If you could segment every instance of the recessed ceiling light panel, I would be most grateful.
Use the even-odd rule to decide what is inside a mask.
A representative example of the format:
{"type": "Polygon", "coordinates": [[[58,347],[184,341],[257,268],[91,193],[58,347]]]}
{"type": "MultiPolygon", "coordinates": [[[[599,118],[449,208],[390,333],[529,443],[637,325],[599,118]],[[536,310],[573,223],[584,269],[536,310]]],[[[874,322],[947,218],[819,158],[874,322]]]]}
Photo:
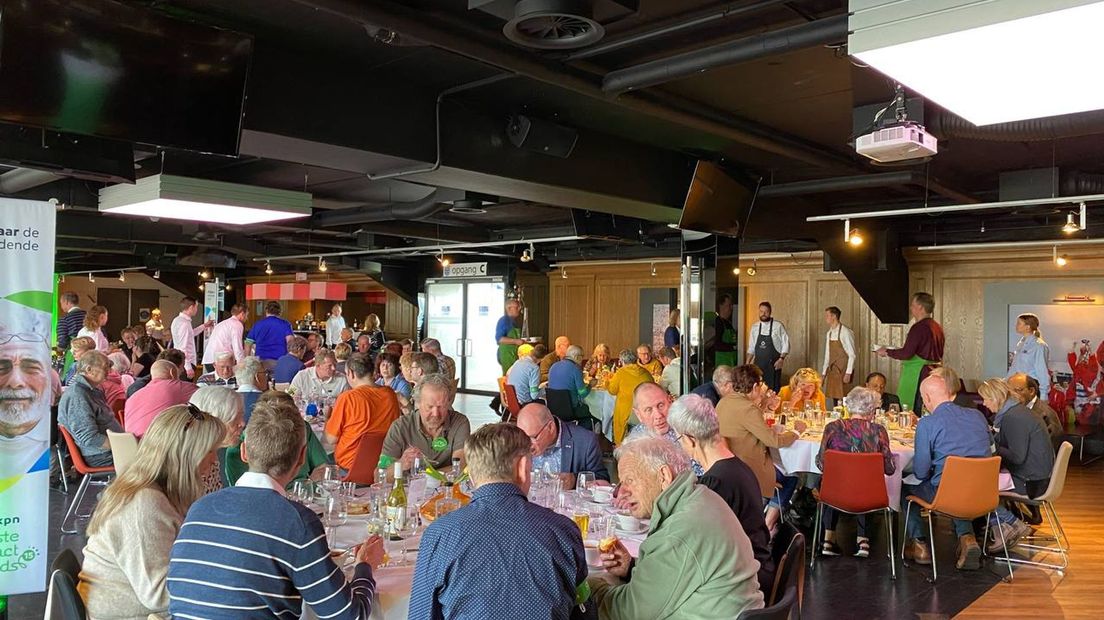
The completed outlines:
{"type": "Polygon", "coordinates": [[[106,213],[238,225],[252,224],[304,217],[311,215],[312,195],[307,193],[160,174],[138,180],[134,185],[121,184],[105,187],[99,191],[99,210],[106,213]]]}
{"type": "Polygon", "coordinates": [[[848,45],[849,54],[976,125],[984,125],[1104,109],[1104,81],[1085,78],[1085,60],[1104,58],[1104,37],[1100,37],[1100,25],[1104,23],[1104,3],[1100,0],[942,0],[851,0],[848,45]]]}

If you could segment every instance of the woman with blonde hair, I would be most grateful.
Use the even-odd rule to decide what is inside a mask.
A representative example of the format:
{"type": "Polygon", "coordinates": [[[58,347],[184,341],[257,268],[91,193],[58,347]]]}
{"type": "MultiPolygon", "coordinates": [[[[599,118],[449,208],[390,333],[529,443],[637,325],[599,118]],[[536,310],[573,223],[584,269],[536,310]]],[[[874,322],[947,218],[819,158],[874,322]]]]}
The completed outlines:
{"type": "Polygon", "coordinates": [[[381,326],[381,322],[377,314],[371,313],[365,318],[363,334],[369,336],[369,354],[373,360],[386,343],[386,338],[381,326]]]}
{"type": "Polygon", "coordinates": [[[1017,373],[1023,373],[1036,379],[1040,385],[1039,394],[1045,401],[1048,397],[1051,383],[1051,379],[1048,365],[1049,357],[1049,347],[1042,337],[1039,327],[1040,323],[1037,315],[1030,313],[1018,315],[1015,328],[1016,332],[1021,336],[1015,348],[1009,370],[1006,379],[1017,373]]]}
{"type": "Polygon", "coordinates": [[[618,361],[613,358],[610,348],[605,343],[600,343],[595,346],[592,356],[586,363],[583,371],[592,377],[596,377],[601,371],[613,371],[617,369],[618,365],[618,361]]]}
{"type": "Polygon", "coordinates": [[[245,426],[243,395],[224,386],[203,386],[192,395],[189,402],[201,410],[208,412],[221,420],[227,426],[227,433],[217,452],[218,457],[207,472],[203,472],[203,478],[206,491],[210,493],[229,486],[223,465],[226,461],[227,448],[239,446],[242,440],[242,433],[245,426]]]}
{"type": "Polygon", "coordinates": [[[163,614],[168,610],[169,598],[166,581],[171,551],[183,519],[192,503],[204,495],[202,476],[216,459],[216,450],[226,437],[226,426],[222,421],[192,405],[178,405],[169,408],[157,416],[144,435],[133,463],[109,485],[103,494],[88,526],[88,542],[83,552],[84,560],[77,587],[86,605],[89,618],[145,620],[150,614],[163,614]]]}
{"type": "Polygon", "coordinates": [[[108,311],[103,305],[95,305],[87,311],[84,321],[83,326],[79,332],[78,337],[91,337],[95,343],[95,350],[105,354],[109,353],[110,345],[103,329],[108,320],[108,311]]]}
{"type": "Polygon", "coordinates": [[[813,368],[801,368],[794,373],[787,386],[783,386],[778,395],[781,403],[790,405],[793,411],[803,410],[807,403],[812,403],[822,411],[826,409],[826,397],[821,388],[822,381],[820,375],[813,368]]]}

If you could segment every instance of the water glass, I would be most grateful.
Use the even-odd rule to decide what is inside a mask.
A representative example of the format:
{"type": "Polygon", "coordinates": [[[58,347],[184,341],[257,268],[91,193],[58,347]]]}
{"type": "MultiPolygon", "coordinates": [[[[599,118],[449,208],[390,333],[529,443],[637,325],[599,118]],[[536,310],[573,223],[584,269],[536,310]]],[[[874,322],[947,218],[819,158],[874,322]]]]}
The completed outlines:
{"type": "Polygon", "coordinates": [[[323,466],[321,479],[324,481],[331,480],[340,481],[341,479],[340,471],[338,466],[333,464],[328,464],[323,466]]]}
{"type": "Polygon", "coordinates": [[[576,483],[576,487],[579,494],[585,497],[590,497],[590,490],[596,479],[595,474],[589,471],[583,471],[578,473],[576,483]]]}
{"type": "Polygon", "coordinates": [[[305,506],[313,502],[315,491],[313,482],[309,480],[297,480],[293,482],[292,493],[292,498],[299,503],[305,506]]]}

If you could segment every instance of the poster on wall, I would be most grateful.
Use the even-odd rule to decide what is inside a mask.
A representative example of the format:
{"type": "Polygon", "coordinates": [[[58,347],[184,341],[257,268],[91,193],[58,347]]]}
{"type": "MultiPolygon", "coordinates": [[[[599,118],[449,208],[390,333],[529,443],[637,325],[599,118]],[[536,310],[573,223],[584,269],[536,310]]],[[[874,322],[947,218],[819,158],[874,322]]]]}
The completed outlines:
{"type": "Polygon", "coordinates": [[[54,398],[50,347],[55,234],[55,206],[47,202],[0,199],[0,374],[0,596],[42,591],[45,585],[46,571],[49,477],[50,408],[54,398]]]}

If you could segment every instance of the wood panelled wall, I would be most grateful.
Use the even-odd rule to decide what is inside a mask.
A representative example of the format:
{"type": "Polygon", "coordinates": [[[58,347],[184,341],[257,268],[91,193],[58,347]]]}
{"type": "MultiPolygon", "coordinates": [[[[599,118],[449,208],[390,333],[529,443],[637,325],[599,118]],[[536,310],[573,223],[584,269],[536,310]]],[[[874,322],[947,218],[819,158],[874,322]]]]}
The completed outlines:
{"type": "MultiPolygon", "coordinates": [[[[1098,248],[1070,252],[1070,265],[1059,270],[1052,262],[1050,249],[1026,249],[995,251],[975,251],[907,252],[913,291],[925,291],[935,295],[935,317],[944,327],[946,335],[945,362],[957,370],[968,384],[987,378],[984,371],[985,289],[987,284],[998,282],[1022,282],[1025,288],[1036,282],[1069,281],[1071,295],[1083,291],[1085,278],[1104,278],[1104,254],[1098,248]]],[[[842,309],[844,323],[855,331],[857,354],[855,373],[859,378],[875,369],[890,377],[890,386],[895,389],[900,365],[892,360],[879,358],[871,352],[873,345],[901,346],[909,326],[881,324],[841,273],[824,273],[819,252],[776,259],[757,259],[757,276],[741,276],[740,285],[745,288],[744,332],[757,317],[757,304],[764,299],[772,302],[775,316],[786,324],[791,337],[791,353],[784,370],[787,376],[802,366],[821,367],[826,328],[822,310],[832,304],[842,309]]]]}
{"type": "MultiPolygon", "coordinates": [[[[986,284],[1001,282],[1022,282],[1026,291],[1035,283],[1068,282],[1070,295],[1086,292],[1086,282],[1099,283],[1104,276],[1104,251],[1096,248],[1068,249],[1071,263],[1061,270],[1052,263],[1050,248],[976,251],[905,252],[910,266],[911,290],[931,292],[936,300],[935,318],[943,324],[947,339],[944,362],[956,369],[969,385],[986,378],[984,358],[985,304],[986,284]]],[[[785,323],[791,338],[791,353],[783,370],[786,378],[800,367],[821,368],[825,335],[824,308],[835,305],[842,310],[843,322],[855,331],[857,354],[855,367],[856,381],[875,370],[888,375],[891,389],[896,389],[900,363],[873,355],[873,345],[901,346],[909,326],[882,324],[841,273],[825,273],[820,252],[775,258],[757,258],[755,276],[740,275],[743,297],[741,347],[746,348],[747,329],[758,319],[757,306],[763,300],[771,301],[775,317],[785,323]]],[[[634,346],[639,337],[639,291],[643,288],[678,287],[678,264],[658,263],[656,277],[651,277],[649,264],[589,265],[582,263],[568,266],[565,280],[558,271],[549,274],[549,339],[564,333],[587,350],[604,341],[613,351],[634,346]]]]}
{"type": "Polygon", "coordinates": [[[580,263],[566,266],[567,279],[558,270],[548,274],[549,326],[547,337],[548,342],[560,335],[566,335],[588,355],[598,343],[606,343],[615,355],[622,348],[634,349],[639,343],[639,320],[640,290],[648,288],[677,288],[679,284],[679,265],[675,263],[656,263],[656,276],[651,276],[652,266],[647,263],[627,263],[623,265],[590,265],[580,263]]]}

